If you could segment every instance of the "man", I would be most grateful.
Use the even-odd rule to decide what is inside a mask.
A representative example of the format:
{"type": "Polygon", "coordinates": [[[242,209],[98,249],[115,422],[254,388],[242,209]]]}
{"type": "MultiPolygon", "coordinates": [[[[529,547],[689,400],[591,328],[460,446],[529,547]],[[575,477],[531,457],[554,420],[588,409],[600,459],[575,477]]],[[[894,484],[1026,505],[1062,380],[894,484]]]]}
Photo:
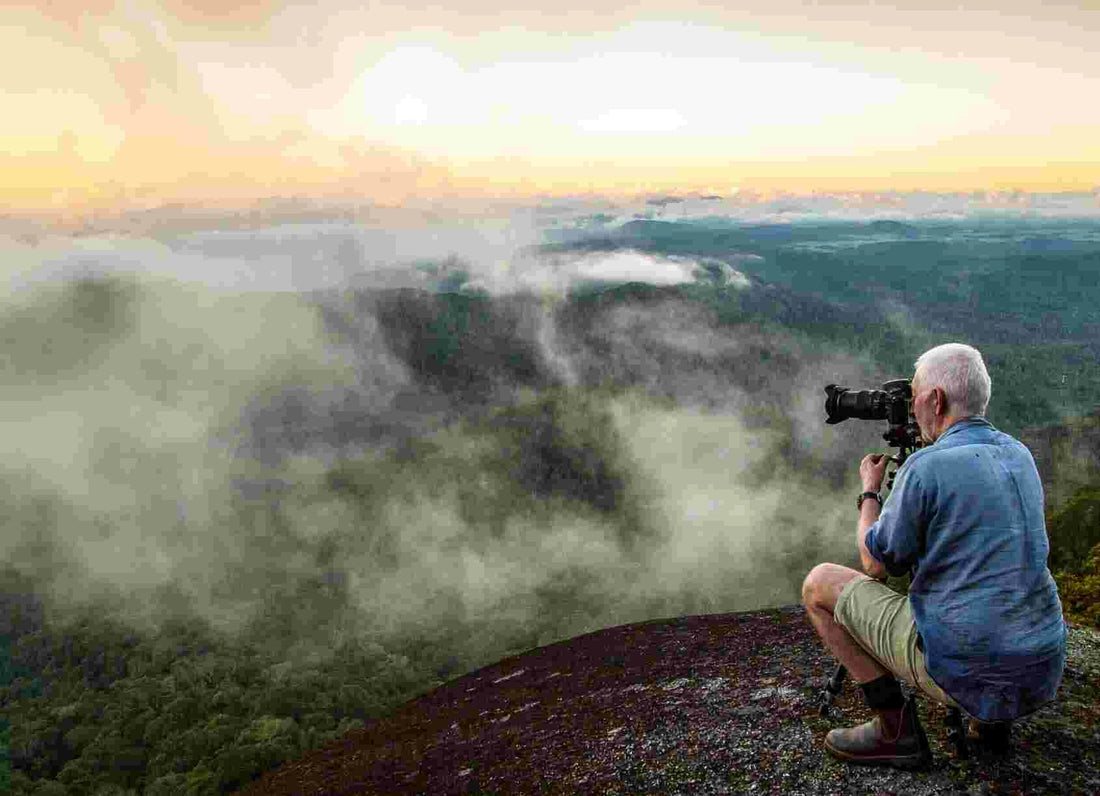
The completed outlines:
{"type": "Polygon", "coordinates": [[[863,692],[876,717],[862,726],[829,731],[824,743],[830,754],[849,761],[909,768],[924,765],[931,757],[912,702],[905,703],[896,677],[901,677],[938,703],[961,708],[979,722],[1006,722],[1034,711],[1055,697],[1064,667],[1066,633],[1056,586],[1047,568],[1048,544],[1044,522],[1042,486],[1030,452],[1019,441],[995,429],[984,417],[992,385],[979,351],[953,342],[927,351],[915,363],[910,411],[926,445],[909,456],[896,475],[894,487],[885,502],[878,496],[888,460],[883,454],[868,454],[859,465],[864,492],[858,502],[857,545],[864,573],[828,562],[813,568],[803,583],[803,603],[818,634],[863,692]],[[913,570],[908,596],[898,595],[881,582],[888,573],[897,576],[913,570]]]}

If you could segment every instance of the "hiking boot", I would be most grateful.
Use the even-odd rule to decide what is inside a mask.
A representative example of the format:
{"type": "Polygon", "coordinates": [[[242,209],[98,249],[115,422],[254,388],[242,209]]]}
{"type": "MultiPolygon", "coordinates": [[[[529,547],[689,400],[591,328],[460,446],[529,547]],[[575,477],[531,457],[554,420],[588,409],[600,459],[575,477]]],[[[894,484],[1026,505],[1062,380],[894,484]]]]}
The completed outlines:
{"type": "Polygon", "coordinates": [[[856,727],[831,730],[826,736],[824,743],[826,750],[835,757],[850,762],[871,765],[888,765],[904,769],[913,769],[923,767],[931,761],[931,755],[927,740],[917,715],[915,701],[911,697],[902,708],[878,710],[872,720],[856,727]]]}

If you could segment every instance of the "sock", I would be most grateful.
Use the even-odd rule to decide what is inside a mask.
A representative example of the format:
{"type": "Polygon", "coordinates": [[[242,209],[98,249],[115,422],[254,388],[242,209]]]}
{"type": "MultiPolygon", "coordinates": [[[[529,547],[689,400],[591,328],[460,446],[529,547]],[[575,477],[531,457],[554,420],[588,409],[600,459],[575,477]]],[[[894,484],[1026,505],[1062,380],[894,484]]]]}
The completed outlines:
{"type": "Polygon", "coordinates": [[[893,674],[888,673],[876,679],[860,685],[868,707],[874,710],[884,710],[899,709],[903,707],[905,702],[899,683],[893,674]]]}

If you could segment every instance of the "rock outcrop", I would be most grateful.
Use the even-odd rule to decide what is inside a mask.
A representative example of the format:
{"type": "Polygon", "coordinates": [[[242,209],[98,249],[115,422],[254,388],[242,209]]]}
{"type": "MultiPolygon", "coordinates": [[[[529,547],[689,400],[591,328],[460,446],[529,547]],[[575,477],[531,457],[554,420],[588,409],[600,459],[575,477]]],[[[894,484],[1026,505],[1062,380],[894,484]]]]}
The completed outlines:
{"type": "Polygon", "coordinates": [[[948,739],[943,707],[920,700],[920,713],[935,755],[930,769],[915,772],[858,767],[835,761],[822,750],[822,738],[829,728],[861,722],[870,716],[852,685],[839,698],[829,719],[818,716],[818,692],[833,666],[798,605],[769,610],[660,620],[606,629],[514,656],[456,679],[408,703],[390,715],[266,774],[241,791],[242,796],[297,794],[641,794],[707,794],[755,792],[794,794],[881,793],[1100,793],[1100,633],[1071,625],[1068,665],[1057,702],[1015,723],[1007,756],[974,749],[969,760],[960,761],[948,739]]]}

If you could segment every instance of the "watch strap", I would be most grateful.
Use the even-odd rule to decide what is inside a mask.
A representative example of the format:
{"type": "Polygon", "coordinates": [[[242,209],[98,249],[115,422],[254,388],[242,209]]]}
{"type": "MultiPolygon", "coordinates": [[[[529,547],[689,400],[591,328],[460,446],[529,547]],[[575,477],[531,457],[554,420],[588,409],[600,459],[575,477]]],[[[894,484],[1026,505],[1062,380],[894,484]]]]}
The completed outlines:
{"type": "Polygon", "coordinates": [[[883,499],[879,493],[874,491],[863,491],[857,498],[857,510],[861,510],[864,500],[871,498],[875,499],[881,507],[883,503],[883,499]]]}

